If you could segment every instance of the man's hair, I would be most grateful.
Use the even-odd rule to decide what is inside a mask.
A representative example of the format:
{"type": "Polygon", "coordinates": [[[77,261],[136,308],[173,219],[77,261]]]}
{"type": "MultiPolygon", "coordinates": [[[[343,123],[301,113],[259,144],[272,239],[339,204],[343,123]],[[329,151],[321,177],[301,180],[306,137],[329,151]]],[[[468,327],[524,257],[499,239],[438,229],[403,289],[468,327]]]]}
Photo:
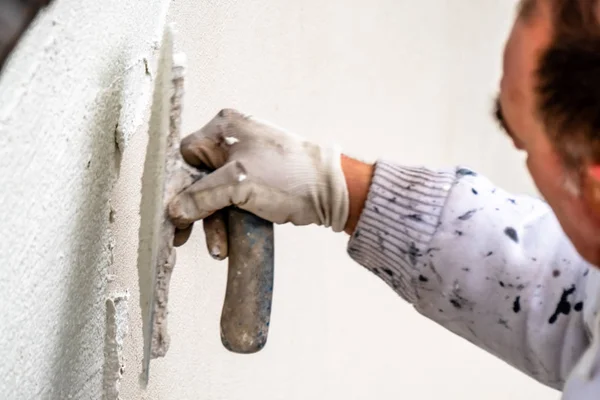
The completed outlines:
{"type": "Polygon", "coordinates": [[[540,115],[558,151],[570,167],[578,167],[584,162],[600,164],[600,25],[599,0],[552,0],[553,36],[549,48],[542,54],[537,72],[538,82],[537,89],[540,115]]]}

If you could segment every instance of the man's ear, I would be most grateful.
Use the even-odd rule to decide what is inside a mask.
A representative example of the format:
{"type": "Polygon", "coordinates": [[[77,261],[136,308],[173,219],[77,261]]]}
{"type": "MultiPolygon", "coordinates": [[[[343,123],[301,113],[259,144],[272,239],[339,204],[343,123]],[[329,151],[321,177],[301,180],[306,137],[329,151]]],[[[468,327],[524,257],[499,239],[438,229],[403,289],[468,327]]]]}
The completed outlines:
{"type": "Polygon", "coordinates": [[[585,175],[583,185],[583,196],[584,200],[594,213],[596,217],[600,218],[600,165],[594,165],[588,166],[585,170],[585,175]]]}
{"type": "Polygon", "coordinates": [[[600,165],[593,165],[588,168],[588,175],[594,179],[598,181],[600,181],[600,165]]]}

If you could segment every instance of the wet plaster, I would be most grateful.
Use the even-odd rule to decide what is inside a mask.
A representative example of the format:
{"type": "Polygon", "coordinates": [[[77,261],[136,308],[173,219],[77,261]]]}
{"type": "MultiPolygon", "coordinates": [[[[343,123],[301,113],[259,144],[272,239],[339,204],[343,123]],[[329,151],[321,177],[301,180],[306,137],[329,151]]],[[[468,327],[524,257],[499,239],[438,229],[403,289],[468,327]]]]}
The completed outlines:
{"type": "Polygon", "coordinates": [[[38,17],[8,61],[0,79],[0,249],[3,256],[0,290],[4,322],[0,327],[0,376],[0,398],[116,398],[116,381],[108,383],[107,377],[118,377],[120,354],[127,345],[127,302],[123,296],[129,287],[115,281],[115,276],[130,265],[115,265],[114,254],[119,243],[112,226],[119,217],[111,208],[112,190],[119,177],[123,153],[143,122],[152,86],[152,72],[168,4],[163,0],[122,2],[110,0],[104,2],[63,0],[56,2],[38,17]]]}

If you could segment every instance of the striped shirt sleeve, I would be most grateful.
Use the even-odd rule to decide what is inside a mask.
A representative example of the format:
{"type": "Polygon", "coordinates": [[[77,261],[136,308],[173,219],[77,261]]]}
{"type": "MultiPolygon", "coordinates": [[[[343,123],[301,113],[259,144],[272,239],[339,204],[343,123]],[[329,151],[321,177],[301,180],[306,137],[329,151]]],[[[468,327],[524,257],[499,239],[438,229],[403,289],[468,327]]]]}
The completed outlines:
{"type": "Polygon", "coordinates": [[[375,274],[423,315],[501,359],[548,386],[561,390],[570,373],[590,343],[589,331],[583,317],[587,298],[586,283],[591,270],[597,272],[576,253],[547,204],[536,198],[511,195],[471,170],[461,167],[439,171],[401,166],[385,161],[378,161],[368,197],[357,227],[348,244],[348,254],[356,261],[375,274]]]}

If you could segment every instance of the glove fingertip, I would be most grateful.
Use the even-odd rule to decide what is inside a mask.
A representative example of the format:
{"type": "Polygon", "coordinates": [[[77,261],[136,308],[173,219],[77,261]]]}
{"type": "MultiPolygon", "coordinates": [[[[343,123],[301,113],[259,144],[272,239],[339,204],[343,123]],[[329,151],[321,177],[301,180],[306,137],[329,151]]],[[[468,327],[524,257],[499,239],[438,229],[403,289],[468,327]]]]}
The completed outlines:
{"type": "Polygon", "coordinates": [[[226,259],[228,255],[227,254],[227,253],[222,251],[220,246],[219,245],[215,245],[211,248],[209,248],[209,253],[213,259],[214,259],[218,261],[222,261],[226,259]]]}
{"type": "Polygon", "coordinates": [[[212,258],[221,261],[228,257],[228,248],[227,227],[224,212],[222,211],[217,211],[203,220],[203,225],[205,233],[207,249],[212,258]]]}
{"type": "Polygon", "coordinates": [[[191,235],[193,227],[193,225],[189,225],[187,228],[183,229],[176,229],[173,242],[174,247],[179,247],[186,243],[187,241],[191,235]]]}

